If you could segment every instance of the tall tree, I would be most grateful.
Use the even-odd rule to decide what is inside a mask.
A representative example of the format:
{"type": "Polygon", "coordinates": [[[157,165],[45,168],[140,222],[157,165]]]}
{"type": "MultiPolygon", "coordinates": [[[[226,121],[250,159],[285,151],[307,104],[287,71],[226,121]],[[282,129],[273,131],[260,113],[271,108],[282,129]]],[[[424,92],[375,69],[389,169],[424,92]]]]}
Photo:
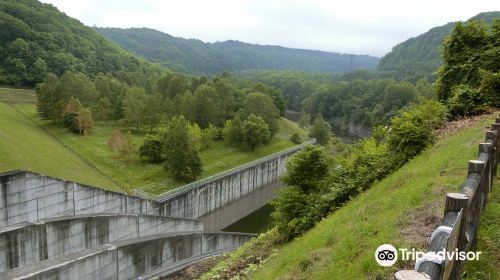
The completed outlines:
{"type": "Polygon", "coordinates": [[[268,124],[271,136],[274,136],[277,132],[279,128],[279,124],[278,119],[279,116],[278,111],[275,106],[272,99],[268,96],[262,93],[251,93],[246,96],[243,107],[241,111],[241,116],[245,119],[252,114],[260,117],[268,124]]]}
{"type": "Polygon", "coordinates": [[[163,144],[162,149],[165,156],[164,166],[173,176],[175,178],[179,180],[195,180],[202,172],[202,163],[194,143],[193,139],[190,139],[189,124],[182,115],[181,117],[175,117],[168,123],[165,132],[161,135],[163,144]]]}
{"type": "Polygon", "coordinates": [[[271,135],[268,124],[260,117],[252,114],[247,117],[247,119],[243,122],[242,129],[242,137],[246,144],[250,147],[252,151],[256,148],[266,143],[271,139],[271,135]]]}
{"type": "Polygon", "coordinates": [[[319,114],[314,121],[309,133],[309,137],[314,138],[315,138],[318,143],[324,146],[328,144],[330,140],[331,136],[331,127],[328,122],[324,121],[323,117],[319,114]]]}

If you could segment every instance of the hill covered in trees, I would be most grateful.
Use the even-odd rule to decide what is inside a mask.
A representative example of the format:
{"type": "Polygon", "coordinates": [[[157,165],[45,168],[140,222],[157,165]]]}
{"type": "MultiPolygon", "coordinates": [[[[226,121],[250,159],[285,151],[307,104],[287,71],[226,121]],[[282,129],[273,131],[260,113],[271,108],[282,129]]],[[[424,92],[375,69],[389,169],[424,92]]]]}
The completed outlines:
{"type": "Polygon", "coordinates": [[[100,73],[110,74],[130,84],[142,84],[148,77],[160,72],[161,66],[156,66],[125,51],[79,21],[66,15],[50,4],[44,4],[34,0],[23,0],[19,1],[5,0],[0,2],[0,84],[31,87],[42,81],[48,73],[53,73],[59,76],[68,71],[81,72],[93,77],[100,73]]]}
{"type": "MultiPolygon", "coordinates": [[[[415,81],[422,77],[425,77],[432,74],[442,65],[441,52],[442,45],[445,37],[451,34],[456,22],[452,22],[441,26],[435,27],[417,37],[411,38],[393,47],[391,52],[382,57],[377,67],[378,71],[395,71],[397,76],[401,77],[406,76],[406,78],[415,81]]],[[[468,20],[483,20],[488,24],[495,18],[500,17],[499,11],[481,13],[468,20]]]]}
{"type": "Polygon", "coordinates": [[[199,40],[174,37],[156,30],[145,28],[131,28],[127,29],[113,28],[95,28],[98,32],[127,50],[156,62],[159,62],[175,70],[192,73],[203,74],[213,74],[228,71],[235,71],[264,69],[271,70],[293,70],[309,72],[348,72],[359,68],[374,69],[378,62],[378,58],[366,55],[354,55],[299,49],[295,49],[276,46],[250,44],[232,40],[222,42],[206,43],[199,40]]]}

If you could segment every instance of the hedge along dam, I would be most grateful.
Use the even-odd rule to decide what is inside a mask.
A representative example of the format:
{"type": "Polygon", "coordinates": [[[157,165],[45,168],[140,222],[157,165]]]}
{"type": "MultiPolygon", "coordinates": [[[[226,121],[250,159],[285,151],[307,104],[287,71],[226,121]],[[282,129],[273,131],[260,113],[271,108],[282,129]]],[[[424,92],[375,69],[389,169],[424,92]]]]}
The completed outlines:
{"type": "Polygon", "coordinates": [[[141,192],[131,195],[109,191],[26,171],[14,171],[0,174],[0,279],[93,279],[120,279],[147,278],[171,274],[203,258],[238,248],[255,235],[246,233],[223,232],[219,231],[265,205],[276,195],[276,190],[284,186],[279,178],[286,173],[286,160],[306,145],[316,143],[312,140],[302,144],[227,171],[181,187],[158,196],[154,196],[141,192]]]}

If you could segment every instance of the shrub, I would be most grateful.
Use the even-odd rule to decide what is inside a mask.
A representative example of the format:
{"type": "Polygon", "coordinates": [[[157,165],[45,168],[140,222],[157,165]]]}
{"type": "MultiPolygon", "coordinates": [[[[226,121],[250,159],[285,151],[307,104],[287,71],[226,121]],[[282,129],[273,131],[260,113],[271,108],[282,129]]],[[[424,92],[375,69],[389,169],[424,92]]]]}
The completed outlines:
{"type": "Polygon", "coordinates": [[[289,140],[296,144],[299,144],[303,142],[302,138],[301,137],[298,133],[294,133],[290,136],[289,140]]]}
{"type": "Polygon", "coordinates": [[[149,159],[151,162],[156,163],[161,163],[164,159],[162,149],[162,145],[160,137],[157,135],[151,135],[147,134],[145,139],[143,143],[139,149],[139,154],[141,157],[145,157],[149,159]]]}
{"type": "Polygon", "coordinates": [[[407,110],[402,111],[400,115],[391,119],[391,124],[390,133],[388,141],[390,150],[403,155],[405,160],[413,157],[434,141],[434,137],[433,130],[440,126],[445,121],[447,113],[446,109],[443,105],[436,101],[427,100],[419,104],[414,104],[407,110]]]}

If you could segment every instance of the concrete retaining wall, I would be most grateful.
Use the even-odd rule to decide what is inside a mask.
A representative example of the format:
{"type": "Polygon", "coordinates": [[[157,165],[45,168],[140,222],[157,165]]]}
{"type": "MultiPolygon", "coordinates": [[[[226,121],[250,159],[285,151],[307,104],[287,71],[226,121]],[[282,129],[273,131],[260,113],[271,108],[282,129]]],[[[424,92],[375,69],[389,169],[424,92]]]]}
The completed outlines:
{"type": "MultiPolygon", "coordinates": [[[[288,158],[308,144],[316,142],[313,140],[306,143],[291,148],[273,155],[268,156],[214,176],[195,182],[159,196],[156,200],[160,202],[160,214],[168,216],[190,218],[201,218],[231,203],[236,201],[265,186],[278,182],[280,177],[286,173],[286,162],[288,158]]],[[[227,224],[231,224],[244,216],[236,217],[236,220],[224,221],[227,224]]]]}
{"type": "Polygon", "coordinates": [[[16,171],[7,173],[0,174],[0,226],[8,225],[52,217],[83,214],[104,213],[158,213],[158,203],[154,201],[119,193],[79,184],[25,171],[16,171]]]}
{"type": "Polygon", "coordinates": [[[94,248],[107,243],[154,234],[173,232],[202,231],[204,226],[200,220],[193,220],[149,215],[115,214],[109,215],[101,214],[97,215],[82,215],[49,219],[34,223],[27,223],[4,227],[0,231],[0,272],[10,269],[31,264],[43,260],[79,251],[88,248],[94,248]]]}
{"type": "Polygon", "coordinates": [[[185,233],[154,235],[106,245],[93,249],[89,249],[24,267],[10,270],[0,274],[0,279],[55,279],[59,280],[68,279],[136,279],[141,276],[145,278],[164,274],[184,264],[200,258],[225,251],[234,249],[242,245],[253,236],[249,234],[227,233],[185,233]]]}

